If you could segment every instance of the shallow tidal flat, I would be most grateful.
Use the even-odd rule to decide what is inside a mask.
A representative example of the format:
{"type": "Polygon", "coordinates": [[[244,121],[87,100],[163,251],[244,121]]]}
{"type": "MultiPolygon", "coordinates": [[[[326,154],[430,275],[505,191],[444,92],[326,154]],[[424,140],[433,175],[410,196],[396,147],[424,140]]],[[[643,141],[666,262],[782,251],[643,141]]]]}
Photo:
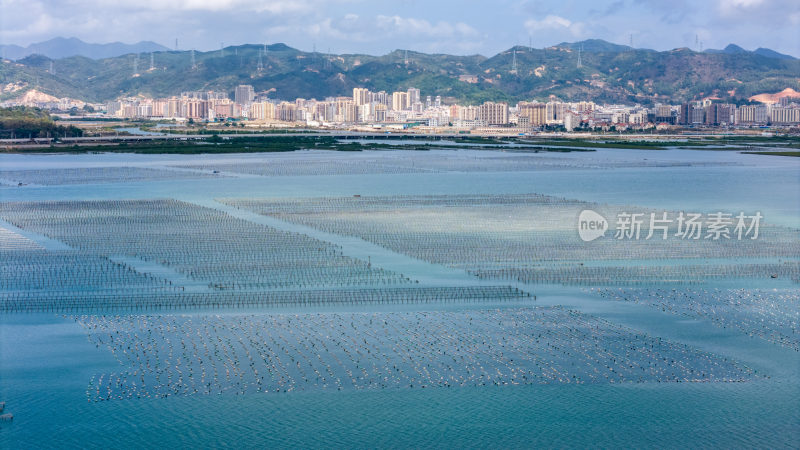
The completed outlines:
{"type": "Polygon", "coordinates": [[[735,329],[751,336],[755,336],[800,352],[800,292],[797,288],[787,289],[706,289],[624,288],[615,289],[603,288],[595,291],[603,298],[644,304],[669,313],[694,318],[708,319],[717,326],[735,329]]]}
{"type": "Polygon", "coordinates": [[[307,390],[448,388],[452,387],[546,383],[608,383],[746,381],[753,376],[752,370],[732,361],[683,345],[652,337],[588,316],[556,307],[491,310],[273,315],[171,316],[80,316],[75,318],[87,331],[91,342],[112,352],[124,371],[95,376],[86,392],[90,401],[205,394],[302,391],[307,390]]]}
{"type": "Polygon", "coordinates": [[[535,292],[533,285],[559,284],[564,285],[628,287],[627,291],[600,290],[601,298],[625,299],[661,307],[663,311],[694,318],[708,318],[717,326],[738,330],[797,350],[800,318],[796,293],[800,274],[800,234],[793,228],[762,224],[757,239],[682,239],[676,236],[679,225],[671,223],[665,233],[659,229],[650,240],[646,219],[639,239],[614,239],[616,224],[612,221],[606,237],[595,242],[584,242],[578,239],[576,229],[577,217],[582,210],[591,209],[610,219],[623,212],[640,213],[646,218],[652,211],[641,207],[608,205],[535,194],[518,195],[451,195],[282,199],[224,199],[225,204],[333,233],[357,237],[422,260],[464,270],[480,279],[515,283],[535,292]],[[713,290],[719,286],[726,289],[723,294],[713,290]]]}
{"type": "Polygon", "coordinates": [[[124,182],[128,183],[171,180],[222,177],[218,174],[210,173],[171,170],[167,168],[121,167],[90,167],[86,168],[72,168],[25,170],[0,170],[0,184],[13,185],[27,185],[50,186],[82,184],[97,184],[117,182],[124,182]]]}
{"type": "Polygon", "coordinates": [[[8,249],[0,265],[7,277],[4,290],[0,294],[0,307],[7,311],[53,311],[154,308],[217,308],[231,306],[307,305],[452,301],[463,299],[512,299],[528,295],[506,286],[444,287],[422,287],[406,276],[376,267],[371,263],[344,255],[339,247],[299,233],[285,231],[239,219],[217,210],[174,200],[7,203],[0,205],[0,217],[17,227],[65,243],[72,250],[8,249]],[[68,269],[77,263],[77,270],[68,269]]]}
{"type": "MultiPolygon", "coordinates": [[[[600,204],[537,194],[512,195],[450,195],[267,199],[222,199],[225,204],[337,234],[358,237],[391,250],[433,263],[464,269],[481,278],[517,281],[529,283],[598,284],[622,285],[663,283],[678,284],[695,284],[713,279],[764,278],[777,274],[796,282],[800,279],[800,241],[798,231],[787,227],[761,224],[758,239],[684,239],[677,237],[678,225],[674,220],[665,231],[656,230],[648,240],[649,226],[646,220],[636,238],[615,239],[618,224],[614,220],[622,213],[636,213],[647,219],[654,210],[633,206],[600,204]],[[591,242],[582,242],[577,235],[577,217],[586,208],[599,212],[610,222],[605,238],[591,242]]],[[[673,219],[679,212],[667,211],[673,219]]]]}
{"type": "Polygon", "coordinates": [[[508,151],[303,152],[250,155],[1,155],[0,186],[0,397],[15,421],[0,423],[0,447],[113,447],[127,441],[155,447],[229,446],[232,433],[241,447],[594,447],[792,447],[800,438],[798,351],[798,275],[800,244],[792,192],[799,191],[796,174],[769,157],[754,165],[757,156],[698,151],[610,151],[532,154],[508,151]],[[673,223],[666,239],[614,239],[618,213],[716,212],[718,198],[727,213],[764,211],[758,240],[677,240],[673,223]],[[586,244],[578,238],[576,216],[588,208],[611,220],[605,237],[586,244]],[[753,173],[763,182],[743,187],[739,175],[753,173]]]}

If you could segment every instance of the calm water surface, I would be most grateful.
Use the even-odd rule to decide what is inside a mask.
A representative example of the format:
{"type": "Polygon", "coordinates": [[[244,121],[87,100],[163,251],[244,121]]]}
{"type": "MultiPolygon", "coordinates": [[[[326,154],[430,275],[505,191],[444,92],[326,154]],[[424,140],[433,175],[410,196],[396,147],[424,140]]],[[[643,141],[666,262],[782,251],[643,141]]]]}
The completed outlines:
{"type": "MultiPolygon", "coordinates": [[[[73,319],[50,313],[0,314],[0,399],[15,417],[13,422],[0,422],[0,448],[93,447],[178,447],[223,446],[242,448],[285,446],[322,447],[527,447],[542,446],[605,447],[797,447],[800,437],[800,355],[795,351],[713,326],[709,322],[666,314],[642,305],[603,301],[579,288],[528,286],[542,305],[563,305],[654,335],[685,343],[742,362],[765,376],[743,383],[671,383],[509,386],[206,396],[87,403],[87,382],[94,374],[123,370],[109,352],[90,343],[85,332],[73,319]]],[[[768,222],[800,228],[800,163],[797,159],[708,151],[665,151],[601,150],[595,153],[570,153],[556,156],[586,162],[604,158],[622,161],[651,160],[689,163],[681,166],[543,170],[515,172],[253,177],[32,187],[0,187],[0,201],[178,198],[204,203],[220,197],[293,197],[407,194],[538,193],[597,202],[691,211],[760,211],[768,222]]],[[[158,167],[200,163],[290,158],[294,155],[100,155],[0,155],[0,170],[119,166],[158,167]]],[[[423,276],[427,265],[403,262],[423,276]]],[[[476,157],[472,152],[448,153],[463,158],[476,157]]],[[[387,251],[386,260],[404,259],[387,251]]]]}

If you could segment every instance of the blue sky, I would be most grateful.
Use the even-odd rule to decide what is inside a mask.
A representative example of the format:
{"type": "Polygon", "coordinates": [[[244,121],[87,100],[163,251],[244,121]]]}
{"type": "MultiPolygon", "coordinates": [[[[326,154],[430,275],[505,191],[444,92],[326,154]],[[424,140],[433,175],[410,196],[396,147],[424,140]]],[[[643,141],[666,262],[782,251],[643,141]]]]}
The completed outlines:
{"type": "Polygon", "coordinates": [[[426,0],[365,1],[359,0],[64,0],[0,0],[0,43],[24,45],[58,36],[77,37],[89,42],[152,40],[172,48],[177,37],[181,49],[212,50],[230,44],[280,42],[306,50],[382,54],[399,48],[431,52],[492,55],[515,44],[527,45],[530,39],[535,47],[591,38],[626,44],[633,38],[634,46],[664,50],[680,47],[721,48],[732,42],[750,50],[763,46],[800,57],[800,0],[614,0],[610,1],[564,0],[559,1],[503,0],[476,1],[426,0]]]}

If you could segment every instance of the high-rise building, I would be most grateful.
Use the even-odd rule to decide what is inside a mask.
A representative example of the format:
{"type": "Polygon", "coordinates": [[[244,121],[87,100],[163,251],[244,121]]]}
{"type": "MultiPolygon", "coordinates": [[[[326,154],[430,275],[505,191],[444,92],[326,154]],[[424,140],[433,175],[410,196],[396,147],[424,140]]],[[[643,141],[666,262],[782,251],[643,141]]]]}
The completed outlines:
{"type": "Polygon", "coordinates": [[[335,120],[336,110],[336,106],[335,102],[326,102],[318,102],[315,108],[314,115],[315,119],[324,122],[331,122],[335,120]]]}
{"type": "Polygon", "coordinates": [[[356,106],[366,105],[370,103],[372,99],[371,93],[368,89],[364,88],[353,88],[353,100],[356,106]]]}
{"type": "Polygon", "coordinates": [[[384,91],[377,92],[370,92],[370,102],[372,103],[381,104],[387,106],[391,103],[391,97],[384,91]]]}
{"type": "Polygon", "coordinates": [[[493,102],[486,102],[478,107],[478,120],[483,122],[488,125],[505,125],[509,123],[508,112],[508,104],[504,102],[497,103],[493,102]]]}
{"type": "Polygon", "coordinates": [[[700,102],[693,102],[688,105],[688,124],[703,124],[705,121],[705,109],[700,102]]]}
{"type": "Polygon", "coordinates": [[[236,87],[234,95],[235,103],[241,105],[248,105],[252,102],[255,97],[254,87],[250,85],[240,85],[236,87]]]}
{"type": "Polygon", "coordinates": [[[770,122],[773,124],[795,124],[800,123],[800,108],[794,107],[773,106],[770,112],[770,122]]]}
{"type": "Polygon", "coordinates": [[[716,123],[720,125],[731,125],[734,123],[735,109],[736,109],[735,105],[729,104],[722,104],[717,106],[717,114],[716,123]]]}
{"type": "Polygon", "coordinates": [[[377,122],[382,122],[386,121],[386,116],[387,106],[383,104],[379,103],[377,103],[374,108],[374,120],[377,122]]]}
{"type": "Polygon", "coordinates": [[[407,92],[408,96],[408,103],[409,107],[421,101],[420,90],[415,88],[409,88],[407,92]]]}
{"type": "Polygon", "coordinates": [[[120,115],[120,112],[122,108],[122,103],[118,101],[112,101],[107,103],[106,108],[107,114],[112,116],[116,116],[120,115]]]}
{"type": "Polygon", "coordinates": [[[275,116],[278,120],[287,122],[291,122],[299,120],[300,118],[299,112],[297,106],[293,103],[283,101],[275,107],[275,116]]]}
{"type": "Polygon", "coordinates": [[[576,128],[580,126],[580,117],[572,112],[566,111],[564,119],[564,126],[567,131],[572,131],[576,128]]]}
{"type": "Polygon", "coordinates": [[[358,115],[359,111],[358,108],[351,98],[345,97],[336,97],[335,104],[336,110],[334,120],[335,122],[350,123],[354,123],[358,121],[358,115]]]}
{"type": "Polygon", "coordinates": [[[186,113],[184,117],[197,120],[198,119],[204,119],[208,117],[208,111],[209,103],[205,100],[191,99],[186,101],[186,113]]]}
{"type": "Polygon", "coordinates": [[[720,122],[717,122],[718,107],[719,105],[715,103],[712,103],[705,106],[704,119],[704,123],[707,125],[716,125],[720,122]]]}
{"type": "Polygon", "coordinates": [[[167,100],[167,113],[166,117],[175,118],[180,117],[181,109],[181,100],[175,97],[171,97],[171,98],[167,100]]]}
{"type": "MultiPolygon", "coordinates": [[[[220,119],[235,117],[235,110],[234,103],[230,102],[230,100],[214,101],[211,108],[214,112],[215,118],[220,119]]],[[[257,113],[256,115],[248,115],[249,118],[259,118],[257,113]]]]}
{"type": "Polygon", "coordinates": [[[670,105],[658,104],[655,107],[655,121],[658,123],[665,123],[674,124],[674,119],[672,115],[672,110],[670,105]]]}
{"type": "Polygon", "coordinates": [[[563,123],[564,114],[567,109],[567,105],[563,103],[559,102],[548,102],[546,105],[547,123],[563,123]]]}
{"type": "Polygon", "coordinates": [[[518,105],[518,116],[527,118],[530,126],[536,127],[544,125],[547,123],[547,105],[542,103],[538,103],[520,102],[518,105]]]}
{"type": "Polygon", "coordinates": [[[768,119],[767,114],[766,106],[762,105],[743,105],[738,108],[738,118],[737,123],[748,124],[766,124],[768,119]]]}
{"type": "Polygon", "coordinates": [[[392,95],[392,110],[397,111],[401,111],[405,110],[409,108],[408,96],[408,92],[394,92],[392,95]]]}
{"type": "Polygon", "coordinates": [[[678,117],[678,124],[685,125],[689,123],[689,103],[683,103],[679,106],[678,117]]]}

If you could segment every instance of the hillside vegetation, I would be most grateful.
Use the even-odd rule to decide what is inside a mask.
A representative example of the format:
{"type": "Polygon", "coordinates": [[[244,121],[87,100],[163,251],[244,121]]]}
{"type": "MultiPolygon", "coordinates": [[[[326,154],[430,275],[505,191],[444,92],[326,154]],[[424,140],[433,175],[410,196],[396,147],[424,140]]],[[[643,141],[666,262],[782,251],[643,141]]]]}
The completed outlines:
{"type": "Polygon", "coordinates": [[[73,126],[64,126],[58,125],[51,118],[49,114],[37,108],[19,107],[11,108],[0,108],[0,138],[26,138],[49,137],[78,137],[83,135],[82,130],[73,126]]]}
{"type": "MultiPolygon", "coordinates": [[[[195,67],[191,63],[190,51],[170,51],[153,53],[153,68],[150,68],[150,53],[95,60],[78,56],[53,61],[53,73],[49,73],[51,60],[38,54],[14,62],[5,60],[0,67],[0,81],[4,85],[15,83],[60,97],[65,96],[95,102],[106,101],[123,96],[168,96],[191,90],[219,90],[231,93],[238,84],[252,84],[257,91],[269,91],[272,98],[289,99],[351,95],[353,86],[390,91],[418,87],[424,95],[441,96],[447,100],[473,104],[488,100],[505,101],[562,99],[566,101],[585,100],[650,104],[660,102],[674,103],[711,96],[727,101],[740,102],[755,94],[780,91],[786,88],[800,89],[800,60],[766,56],[756,52],[702,53],[684,49],[660,52],[626,47],[595,40],[538,49],[518,46],[488,58],[479,55],[463,56],[409,52],[398,50],[383,56],[349,54],[337,55],[303,52],[282,44],[268,45],[265,55],[263,45],[241,45],[211,52],[195,52],[195,67]],[[460,75],[477,76],[476,84],[459,80],[460,75]],[[581,64],[578,68],[578,52],[581,47],[581,64]],[[514,57],[517,64],[516,74],[512,71],[514,57]],[[259,58],[263,69],[258,71],[259,58]]],[[[4,94],[0,99],[18,96],[20,91],[4,94]]]]}

